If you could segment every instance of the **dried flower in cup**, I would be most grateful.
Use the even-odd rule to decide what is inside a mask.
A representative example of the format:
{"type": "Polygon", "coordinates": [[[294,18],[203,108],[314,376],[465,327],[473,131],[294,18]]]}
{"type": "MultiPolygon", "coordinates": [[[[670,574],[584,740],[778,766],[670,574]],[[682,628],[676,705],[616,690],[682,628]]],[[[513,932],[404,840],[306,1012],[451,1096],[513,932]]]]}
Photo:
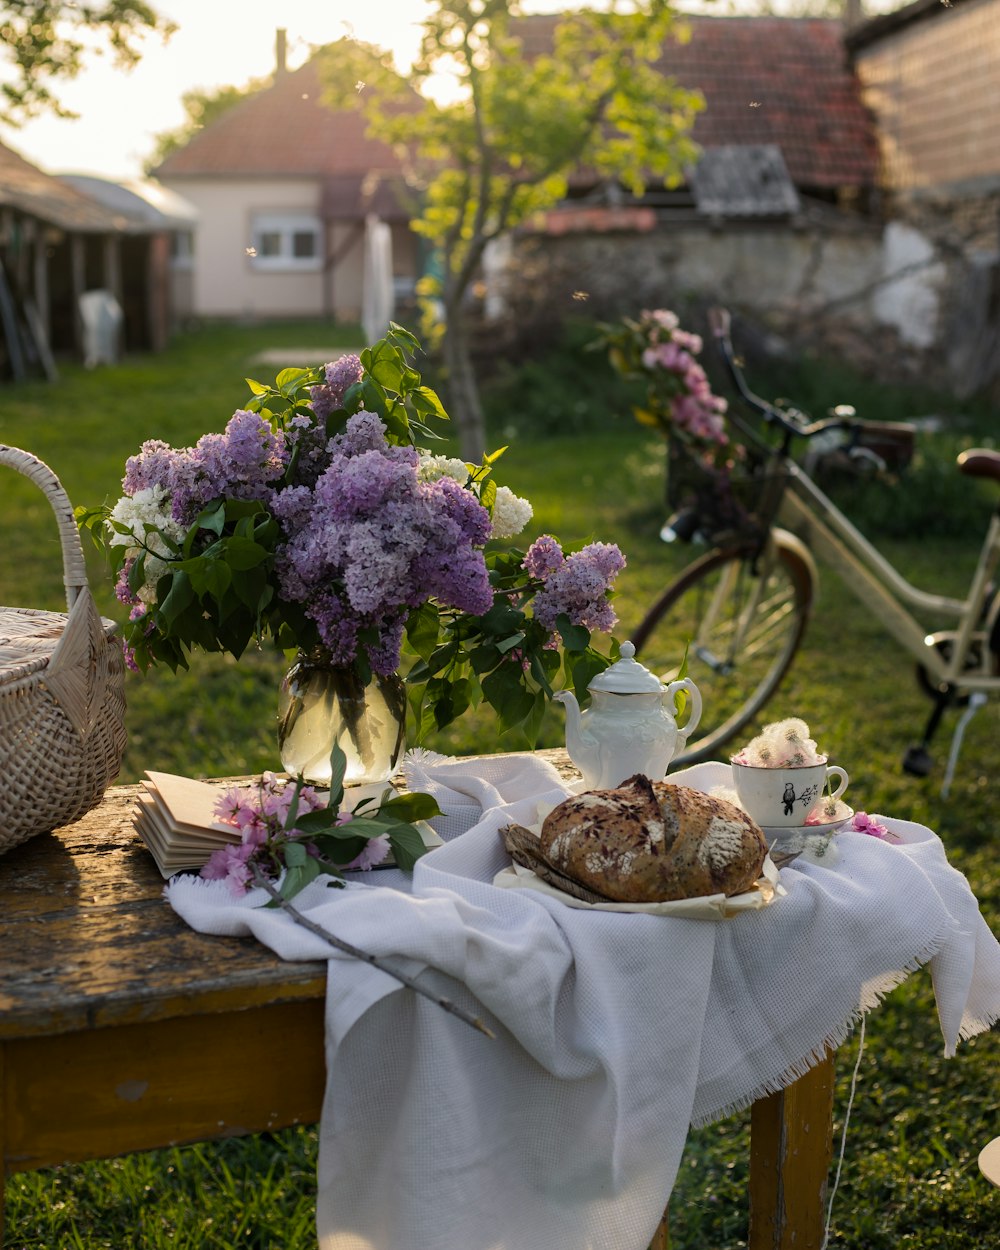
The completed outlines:
{"type": "Polygon", "coordinates": [[[732,763],[753,767],[777,768],[800,767],[825,763],[826,755],[819,752],[816,742],[811,738],[808,725],[800,718],[787,718],[767,725],[764,730],[737,754],[732,757],[732,763]]]}

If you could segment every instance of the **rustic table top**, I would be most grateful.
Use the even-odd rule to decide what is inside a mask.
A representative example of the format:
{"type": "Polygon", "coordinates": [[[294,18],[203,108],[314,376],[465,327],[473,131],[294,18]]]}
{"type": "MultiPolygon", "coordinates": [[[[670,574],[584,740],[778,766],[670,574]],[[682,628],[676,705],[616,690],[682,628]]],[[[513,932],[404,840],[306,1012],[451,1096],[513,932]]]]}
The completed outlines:
{"type": "MultiPolygon", "coordinates": [[[[287,963],[252,938],[215,937],[195,932],[180,919],[162,897],[164,881],[132,826],[131,817],[140,786],[110,788],[101,804],[70,827],[34,837],[0,857],[0,1040],[39,1036],[324,996],[326,965],[321,962],[287,963]]],[[[562,750],[540,752],[569,777],[578,776],[562,750]]]]}

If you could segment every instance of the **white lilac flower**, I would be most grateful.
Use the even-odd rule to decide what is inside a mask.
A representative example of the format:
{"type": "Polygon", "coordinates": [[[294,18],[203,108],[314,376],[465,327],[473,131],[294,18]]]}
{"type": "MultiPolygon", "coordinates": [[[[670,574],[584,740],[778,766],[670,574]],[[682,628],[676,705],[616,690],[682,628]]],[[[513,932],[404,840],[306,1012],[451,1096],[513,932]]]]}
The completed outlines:
{"type": "Polygon", "coordinates": [[[168,495],[163,487],[158,485],[138,491],[134,496],[126,495],[119,500],[110,514],[110,520],[127,527],[128,533],[120,533],[109,524],[109,546],[125,545],[130,556],[137,556],[143,549],[147,553],[144,565],[145,581],[137,593],[137,598],[146,605],[156,604],[156,583],[169,570],[166,561],[158,557],[169,557],[173,552],[168,540],[181,541],[185,532],[184,527],[172,519],[168,495]]]}
{"type": "Polygon", "coordinates": [[[446,476],[454,479],[464,486],[469,481],[469,471],[466,462],[460,459],[434,455],[421,452],[418,470],[418,478],[423,481],[434,481],[446,476]]]}
{"type": "Polygon", "coordinates": [[[135,549],[144,547],[160,555],[170,555],[171,549],[167,540],[181,541],[185,532],[184,526],[172,519],[169,496],[163,486],[155,486],[138,491],[134,496],[123,496],[111,511],[109,520],[127,527],[128,533],[120,533],[109,524],[109,546],[123,545],[135,549]]]}
{"type": "Polygon", "coordinates": [[[508,487],[501,485],[497,489],[492,516],[491,538],[504,539],[513,537],[521,532],[532,518],[533,510],[529,501],[514,494],[508,487]]]}

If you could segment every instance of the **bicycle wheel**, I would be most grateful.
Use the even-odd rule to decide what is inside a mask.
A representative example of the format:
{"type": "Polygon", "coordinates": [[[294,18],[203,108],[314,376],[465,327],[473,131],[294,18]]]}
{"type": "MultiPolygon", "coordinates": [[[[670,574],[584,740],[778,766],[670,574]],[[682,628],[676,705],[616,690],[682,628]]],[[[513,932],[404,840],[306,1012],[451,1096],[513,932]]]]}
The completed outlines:
{"type": "Polygon", "coordinates": [[[789,667],[805,631],[813,599],[815,574],[808,552],[791,536],[775,532],[766,550],[758,556],[738,549],[713,550],[689,566],[663,593],[644,618],[632,640],[643,663],[666,683],[678,677],[687,648],[688,674],[701,691],[703,714],[694,736],[670,767],[716,758],[718,748],[732,738],[771,698],[789,667]]]}

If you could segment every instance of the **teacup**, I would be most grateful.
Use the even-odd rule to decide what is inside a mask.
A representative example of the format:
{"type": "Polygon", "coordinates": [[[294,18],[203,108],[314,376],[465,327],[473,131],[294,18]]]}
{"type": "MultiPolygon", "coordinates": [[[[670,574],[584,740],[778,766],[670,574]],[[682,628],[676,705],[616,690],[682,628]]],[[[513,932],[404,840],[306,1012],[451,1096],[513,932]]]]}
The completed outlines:
{"type": "Polygon", "coordinates": [[[829,780],[837,779],[838,784],[829,797],[836,799],[842,795],[849,782],[849,776],[843,768],[829,765],[825,761],[812,765],[785,767],[763,767],[731,763],[735,790],[744,809],[759,826],[774,828],[803,827],[809,814],[823,797],[829,780]]]}

